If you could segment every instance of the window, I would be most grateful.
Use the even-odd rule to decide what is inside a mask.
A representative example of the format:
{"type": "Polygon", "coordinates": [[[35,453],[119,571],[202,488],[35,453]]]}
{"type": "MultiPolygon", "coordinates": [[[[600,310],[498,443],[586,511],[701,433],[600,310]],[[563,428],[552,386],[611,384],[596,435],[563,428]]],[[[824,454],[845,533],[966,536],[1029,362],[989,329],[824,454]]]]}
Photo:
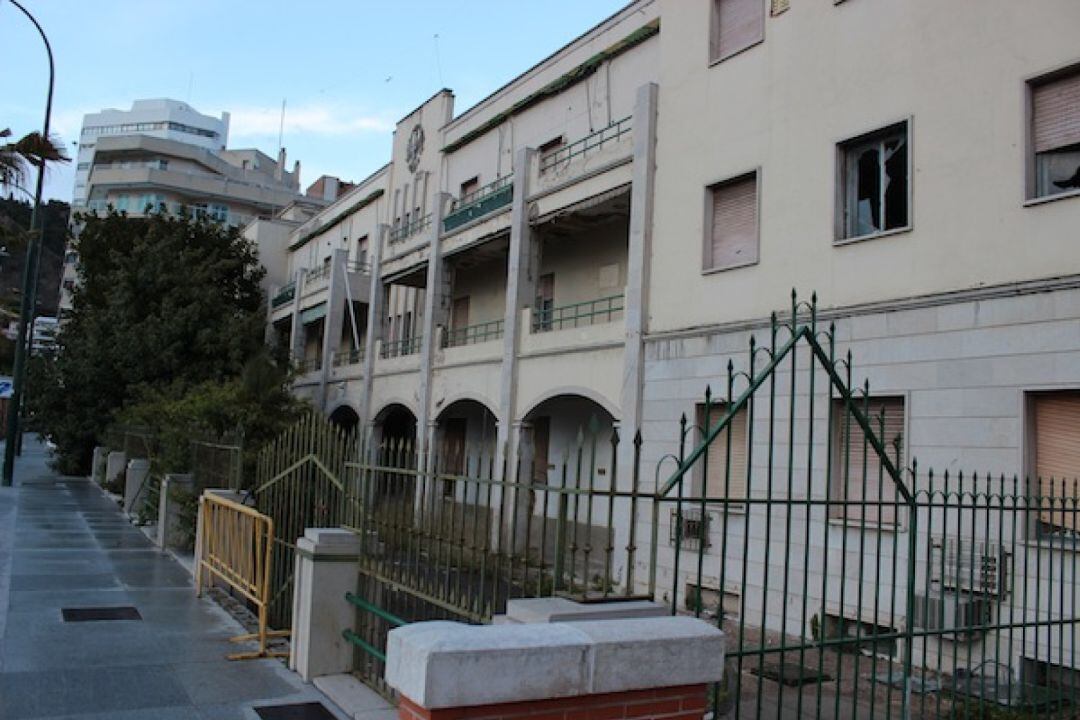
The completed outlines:
{"type": "Polygon", "coordinates": [[[765,0],[712,0],[711,36],[710,41],[710,62],[719,62],[763,41],[764,37],[765,0]]]}
{"type": "Polygon", "coordinates": [[[841,144],[839,148],[839,203],[837,240],[859,238],[908,227],[910,223],[909,208],[909,144],[908,123],[904,122],[841,144]]]}
{"type": "MultiPolygon", "coordinates": [[[[694,480],[694,496],[699,497],[704,486],[707,498],[722,498],[743,499],[747,498],[747,450],[748,446],[747,413],[745,407],[738,411],[724,430],[720,432],[708,448],[707,465],[699,465],[694,480]],[[728,451],[728,437],[730,433],[730,466],[728,451]]],[[[699,404],[696,409],[696,421],[699,428],[699,441],[705,440],[706,427],[715,429],[728,411],[727,403],[710,404],[707,419],[705,404],[699,404]]]]}
{"type": "Polygon", "coordinates": [[[461,183],[460,188],[459,200],[462,202],[467,202],[472,199],[468,196],[475,194],[479,187],[479,176],[475,176],[461,183]]]}
{"type": "Polygon", "coordinates": [[[209,214],[211,218],[223,222],[228,221],[229,211],[228,206],[217,204],[211,204],[209,207],[209,214]]]}
{"type": "Polygon", "coordinates": [[[707,204],[708,208],[704,246],[703,267],[706,271],[728,269],[756,263],[759,257],[758,208],[758,176],[757,171],[713,185],[708,190],[707,204]]]}
{"type": "Polygon", "coordinates": [[[368,235],[364,235],[357,240],[357,249],[356,260],[359,265],[364,265],[367,263],[368,243],[368,235]]]}
{"type": "Polygon", "coordinates": [[[1034,487],[1028,487],[1028,493],[1043,498],[1038,520],[1043,531],[1055,532],[1065,530],[1074,532],[1080,529],[1075,502],[1075,481],[1080,475],[1080,391],[1035,393],[1031,397],[1029,417],[1033,450],[1034,487]]]}
{"type": "Polygon", "coordinates": [[[1029,182],[1029,197],[1039,198],[1080,191],[1080,68],[1075,67],[1064,73],[1030,83],[1031,128],[1032,148],[1034,155],[1034,183],[1029,182]]]}
{"type": "Polygon", "coordinates": [[[129,195],[123,194],[116,197],[114,207],[119,212],[126,212],[129,208],[129,195]]]}
{"type": "MultiPolygon", "coordinates": [[[[895,503],[899,501],[895,484],[885,470],[878,455],[852,413],[848,412],[844,401],[836,400],[834,406],[832,435],[833,452],[830,497],[835,503],[829,505],[830,518],[896,525],[897,516],[895,503]],[[889,504],[878,505],[878,500],[889,504]]],[[[852,403],[865,414],[890,459],[897,468],[902,467],[903,453],[905,404],[903,397],[872,397],[867,400],[855,399],[852,403]]]]}
{"type": "Polygon", "coordinates": [[[538,331],[548,331],[552,329],[553,313],[553,274],[549,273],[538,277],[535,305],[535,326],[538,331]]]}

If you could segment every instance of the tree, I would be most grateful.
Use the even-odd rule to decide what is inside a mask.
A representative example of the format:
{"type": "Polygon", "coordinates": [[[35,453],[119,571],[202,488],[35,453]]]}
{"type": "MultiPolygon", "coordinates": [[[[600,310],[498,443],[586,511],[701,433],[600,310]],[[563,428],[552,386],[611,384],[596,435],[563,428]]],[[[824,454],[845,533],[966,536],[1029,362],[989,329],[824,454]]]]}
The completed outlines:
{"type": "MultiPolygon", "coordinates": [[[[13,142],[6,142],[0,146],[0,187],[23,187],[32,167],[44,163],[60,163],[70,161],[60,141],[53,137],[46,138],[39,132],[34,131],[13,142]]],[[[13,136],[9,127],[0,131],[0,139],[5,140],[13,136]]]]}
{"type": "Polygon", "coordinates": [[[207,219],[156,214],[136,218],[112,211],[75,218],[84,225],[75,244],[80,257],[79,282],[73,294],[73,310],[59,337],[60,348],[55,360],[37,365],[30,408],[39,427],[58,445],[58,465],[64,472],[87,472],[94,445],[103,438],[105,430],[126,407],[159,393],[178,399],[190,388],[240,377],[250,360],[263,352],[264,302],[259,282],[263,275],[254,246],[235,230],[207,219]]]}

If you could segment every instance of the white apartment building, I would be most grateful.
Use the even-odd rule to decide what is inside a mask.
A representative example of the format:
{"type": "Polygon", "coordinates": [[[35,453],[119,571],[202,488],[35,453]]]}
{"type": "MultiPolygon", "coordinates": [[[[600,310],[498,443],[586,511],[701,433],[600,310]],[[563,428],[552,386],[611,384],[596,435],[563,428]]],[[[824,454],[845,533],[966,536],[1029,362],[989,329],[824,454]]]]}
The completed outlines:
{"type": "MultiPolygon", "coordinates": [[[[243,226],[258,218],[271,218],[301,197],[298,161],[291,172],[285,169],[285,152],[281,150],[276,160],[255,149],[226,149],[229,125],[229,113],[223,113],[220,119],[200,114],[186,104],[173,100],[136,100],[130,110],[107,110],[85,116],[80,138],[73,205],[73,211],[105,211],[108,206],[135,216],[150,210],[202,214],[231,225],[243,226]]],[[[61,312],[71,309],[71,293],[77,278],[77,252],[66,253],[60,299],[61,312]]]]}
{"type": "MultiPolygon", "coordinates": [[[[289,236],[290,281],[270,295],[271,328],[301,365],[295,389],[340,423],[386,437],[414,437],[419,447],[435,450],[447,442],[511,455],[528,445],[542,482],[572,450],[579,431],[596,417],[600,428],[642,433],[642,479],[650,488],[680,443],[680,417],[701,424],[706,385],[725,401],[729,367],[753,376],[766,362],[747,362],[751,334],[768,346],[770,314],[816,292],[819,327],[834,323],[838,359],[851,351],[853,384],[869,380],[868,408],[886,419],[883,441],[898,452],[898,466],[1037,477],[1080,475],[1080,5],[1072,0],[1014,3],[868,0],[637,0],[459,115],[451,91],[439,92],[397,123],[391,161],[289,236]]],[[[835,430],[819,413],[836,398],[826,381],[806,390],[804,369],[783,374],[776,409],[733,420],[743,447],[721,454],[746,481],[739,492],[765,496],[764,475],[794,472],[794,451],[830,453],[835,430]],[[789,421],[805,438],[771,437],[770,428],[789,421]]],[[[737,586],[715,575],[709,591],[753,606],[756,624],[796,634],[811,621],[768,590],[768,505],[702,524],[710,560],[750,561],[737,586]]],[[[826,582],[808,565],[799,571],[814,578],[814,602],[841,621],[867,622],[850,600],[865,593],[890,608],[869,621],[895,628],[914,612],[892,584],[871,582],[873,573],[826,582]]],[[[1070,536],[1077,528],[1040,514],[1013,530],[1017,584],[1032,583],[1032,557],[1057,553],[1033,538],[1070,536]]],[[[842,479],[822,464],[792,486],[805,497],[868,488],[876,471],[875,460],[842,479]]],[[[658,548],[658,583],[679,598],[689,589],[690,553],[676,574],[676,546],[658,548]]],[[[876,517],[875,542],[908,559],[904,524],[876,517]]],[[[803,525],[845,547],[850,530],[834,516],[813,517],[808,503],[803,525]]],[[[950,530],[934,520],[912,547],[927,555],[950,530]]],[[[1048,647],[1032,639],[1009,647],[1018,663],[1048,647]]],[[[1056,654],[1074,657],[1075,626],[1055,641],[1056,654]]],[[[1074,596],[1073,577],[1057,576],[1044,591],[1074,596]]],[[[874,564],[877,556],[861,552],[851,562],[874,564]]],[[[926,652],[950,655],[945,643],[926,652]]]]}

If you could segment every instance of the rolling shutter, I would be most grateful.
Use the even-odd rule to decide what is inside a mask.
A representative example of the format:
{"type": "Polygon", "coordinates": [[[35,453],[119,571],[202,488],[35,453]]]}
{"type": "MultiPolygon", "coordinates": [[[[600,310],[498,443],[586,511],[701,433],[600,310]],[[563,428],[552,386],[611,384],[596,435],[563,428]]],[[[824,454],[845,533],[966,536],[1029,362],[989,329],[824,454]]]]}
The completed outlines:
{"type": "MultiPolygon", "coordinates": [[[[707,497],[742,499],[746,497],[747,440],[747,415],[745,407],[735,415],[726,429],[719,433],[709,448],[705,476],[707,497]],[[728,476],[727,452],[728,446],[727,436],[730,431],[731,436],[730,451],[731,455],[730,468],[730,480],[728,476]]],[[[715,428],[728,410],[725,404],[710,406],[709,428],[715,428]]],[[[704,434],[704,406],[698,406],[699,424],[704,434]]],[[[701,479],[699,476],[694,495],[701,495],[701,479]]]]}
{"type": "Polygon", "coordinates": [[[1039,483],[1039,495],[1043,497],[1042,504],[1047,509],[1040,512],[1040,520],[1057,527],[1078,530],[1077,514],[1074,501],[1075,481],[1080,475],[1080,393],[1067,392],[1035,395],[1034,403],[1036,475],[1039,483]],[[1064,501],[1063,496],[1070,498],[1064,501]]]}
{"type": "Polygon", "coordinates": [[[1033,86],[1032,91],[1033,136],[1035,152],[1040,153],[1080,143],[1080,72],[1076,72],[1071,75],[1033,86]]]}
{"type": "MultiPolygon", "coordinates": [[[[883,467],[877,452],[868,442],[862,428],[853,417],[848,416],[843,402],[838,400],[834,418],[834,484],[832,498],[838,500],[876,502],[882,500],[893,503],[898,501],[895,484],[883,467]],[[845,434],[850,434],[850,440],[845,444],[845,434]]],[[[884,432],[878,438],[884,446],[890,460],[901,468],[903,463],[904,401],[902,397],[870,398],[864,407],[862,401],[855,401],[860,409],[864,409],[876,434],[880,433],[879,417],[884,410],[884,432]],[[896,443],[899,442],[900,456],[897,460],[896,443]]],[[[843,505],[830,506],[830,517],[894,524],[896,520],[896,505],[854,505],[848,505],[845,514],[843,505]]]]}
{"type": "Polygon", "coordinates": [[[736,180],[713,187],[711,191],[712,210],[709,240],[706,249],[706,269],[718,269],[758,261],[758,220],[757,179],[756,172],[736,180]]]}
{"type": "Polygon", "coordinates": [[[764,32],[765,0],[714,0],[714,28],[712,54],[713,60],[720,60],[730,56],[762,40],[764,32]]]}

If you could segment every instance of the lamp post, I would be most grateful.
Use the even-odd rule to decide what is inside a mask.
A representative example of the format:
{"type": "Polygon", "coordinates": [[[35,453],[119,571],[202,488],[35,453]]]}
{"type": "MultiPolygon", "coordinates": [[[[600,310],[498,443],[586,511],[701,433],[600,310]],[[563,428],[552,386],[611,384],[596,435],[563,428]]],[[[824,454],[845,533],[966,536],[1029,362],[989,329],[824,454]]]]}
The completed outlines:
{"type": "MultiPolygon", "coordinates": [[[[38,169],[31,221],[31,228],[23,271],[21,305],[18,335],[16,343],[13,376],[13,390],[7,411],[7,428],[2,475],[0,485],[12,486],[17,440],[20,434],[20,407],[25,390],[26,378],[26,351],[28,326],[35,310],[37,276],[41,242],[41,228],[43,217],[40,206],[45,172],[45,157],[40,155],[37,163],[38,169]]],[[[49,80],[42,136],[46,143],[50,136],[50,126],[54,81],[54,62],[50,44],[46,35],[37,20],[16,0],[9,1],[28,18],[38,31],[44,43],[49,63],[49,80]]]]}

